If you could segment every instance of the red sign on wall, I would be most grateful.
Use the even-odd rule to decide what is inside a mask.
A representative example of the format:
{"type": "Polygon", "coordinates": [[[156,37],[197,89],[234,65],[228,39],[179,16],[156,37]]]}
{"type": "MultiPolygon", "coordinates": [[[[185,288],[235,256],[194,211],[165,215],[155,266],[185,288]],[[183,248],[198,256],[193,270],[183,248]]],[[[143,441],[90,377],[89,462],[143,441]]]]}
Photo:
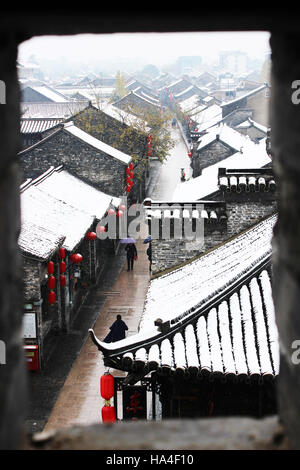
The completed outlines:
{"type": "Polygon", "coordinates": [[[146,390],[146,386],[128,386],[123,388],[123,420],[130,420],[147,419],[147,413],[146,390]]]}

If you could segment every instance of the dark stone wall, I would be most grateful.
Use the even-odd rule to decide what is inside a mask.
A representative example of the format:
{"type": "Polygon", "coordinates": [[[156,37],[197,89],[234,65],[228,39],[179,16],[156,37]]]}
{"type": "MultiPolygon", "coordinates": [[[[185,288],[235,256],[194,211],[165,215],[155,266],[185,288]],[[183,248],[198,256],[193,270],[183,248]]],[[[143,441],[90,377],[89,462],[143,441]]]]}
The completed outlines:
{"type": "Polygon", "coordinates": [[[152,274],[154,275],[167,269],[171,269],[208,251],[208,250],[221,244],[267,217],[275,213],[277,209],[277,205],[276,201],[258,202],[246,201],[241,203],[233,202],[227,203],[226,212],[228,217],[227,224],[227,230],[223,233],[218,230],[205,233],[204,242],[203,247],[199,248],[197,241],[193,242],[195,247],[185,239],[179,240],[152,240],[152,274]]]}
{"type": "Polygon", "coordinates": [[[121,196],[124,192],[125,184],[125,169],[127,165],[93,148],[62,130],[60,130],[37,145],[19,154],[19,160],[21,169],[22,179],[38,177],[51,166],[58,166],[63,165],[66,170],[102,191],[115,196],[121,196]]]}
{"type": "Polygon", "coordinates": [[[220,141],[215,141],[199,151],[195,151],[191,162],[193,170],[193,178],[201,175],[203,169],[221,161],[235,153],[233,149],[227,146],[220,141]]]}

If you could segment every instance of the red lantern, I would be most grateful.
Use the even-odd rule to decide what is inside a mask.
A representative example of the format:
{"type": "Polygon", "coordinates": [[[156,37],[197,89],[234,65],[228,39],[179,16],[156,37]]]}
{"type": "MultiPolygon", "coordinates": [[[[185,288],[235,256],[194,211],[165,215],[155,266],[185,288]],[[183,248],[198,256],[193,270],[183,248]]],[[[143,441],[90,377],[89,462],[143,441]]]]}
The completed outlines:
{"type": "Polygon", "coordinates": [[[130,175],[129,175],[132,180],[133,177],[133,172],[130,172],[130,175]]]}
{"type": "Polygon", "coordinates": [[[118,210],[116,214],[116,215],[118,218],[123,216],[123,211],[122,210],[118,210]]]}
{"type": "Polygon", "coordinates": [[[126,169],[126,174],[129,175],[131,170],[130,170],[128,166],[126,169]]]}
{"type": "Polygon", "coordinates": [[[78,253],[75,255],[76,259],[75,257],[75,262],[78,263],[82,262],[83,257],[82,256],[82,255],[78,253]]]}
{"type": "Polygon", "coordinates": [[[90,240],[94,240],[98,237],[97,236],[95,232],[88,232],[86,235],[86,239],[90,240]]]}
{"type": "Polygon", "coordinates": [[[129,184],[130,188],[132,188],[133,184],[133,182],[131,180],[129,184]]]}
{"type": "Polygon", "coordinates": [[[66,263],[63,261],[62,260],[59,264],[59,269],[61,274],[65,273],[66,269],[66,263]]]}
{"type": "Polygon", "coordinates": [[[48,274],[53,274],[54,272],[54,264],[51,260],[49,263],[48,261],[47,268],[48,274]]]}
{"type": "Polygon", "coordinates": [[[192,155],[192,152],[188,152],[188,155],[191,159],[192,155]]]}
{"type": "Polygon", "coordinates": [[[127,176],[126,181],[127,184],[131,182],[131,180],[130,176],[127,176]]]}
{"type": "Polygon", "coordinates": [[[59,280],[60,284],[61,287],[65,287],[66,285],[66,276],[64,275],[60,275],[60,276],[59,280]]]}
{"type": "Polygon", "coordinates": [[[102,409],[102,421],[105,423],[109,423],[116,422],[116,417],[115,410],[114,406],[103,406],[102,409]]]}
{"type": "Polygon", "coordinates": [[[125,211],[126,210],[126,206],[124,205],[120,205],[119,208],[120,210],[125,211]]]}
{"type": "Polygon", "coordinates": [[[151,147],[152,145],[150,140],[147,144],[148,147],[151,147]]]}
{"type": "Polygon", "coordinates": [[[65,257],[65,250],[64,248],[60,248],[59,253],[59,257],[60,259],[64,259],[65,257]]]}
{"type": "Polygon", "coordinates": [[[130,163],[129,166],[129,170],[132,171],[133,169],[133,163],[130,163]]]}
{"type": "Polygon", "coordinates": [[[106,231],[106,230],[105,226],[97,226],[96,230],[98,234],[99,233],[102,233],[106,231]]]}
{"type": "Polygon", "coordinates": [[[77,263],[76,264],[81,262],[82,260],[83,259],[81,254],[77,253],[78,254],[72,254],[70,258],[70,259],[73,263],[77,263]]]}
{"type": "Polygon", "coordinates": [[[150,156],[151,156],[152,151],[153,150],[149,149],[147,155],[150,156]]]}
{"type": "Polygon", "coordinates": [[[51,275],[50,275],[48,279],[48,288],[50,289],[54,289],[55,287],[55,277],[51,275]]]}
{"type": "Polygon", "coordinates": [[[50,305],[53,305],[55,302],[55,293],[54,291],[50,291],[48,294],[48,301],[50,305]]]}
{"type": "Polygon", "coordinates": [[[114,215],[115,213],[114,209],[110,208],[107,212],[108,215],[114,215]]]}
{"type": "Polygon", "coordinates": [[[154,137],[150,134],[147,138],[148,141],[151,141],[153,138],[154,137]]]}
{"type": "Polygon", "coordinates": [[[106,400],[110,400],[114,395],[114,377],[108,372],[106,372],[101,376],[100,381],[100,389],[101,397],[105,399],[106,400]]]}
{"type": "Polygon", "coordinates": [[[127,185],[126,189],[127,193],[129,193],[131,189],[131,187],[127,185]]]}
{"type": "Polygon", "coordinates": [[[198,128],[196,128],[195,127],[194,132],[198,132],[198,128]]]}

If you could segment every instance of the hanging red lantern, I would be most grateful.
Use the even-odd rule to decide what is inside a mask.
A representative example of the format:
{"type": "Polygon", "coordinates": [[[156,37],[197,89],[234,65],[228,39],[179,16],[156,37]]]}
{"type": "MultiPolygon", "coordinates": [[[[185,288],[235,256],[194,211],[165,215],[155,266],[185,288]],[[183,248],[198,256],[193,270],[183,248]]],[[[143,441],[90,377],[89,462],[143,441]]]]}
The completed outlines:
{"type": "Polygon", "coordinates": [[[54,291],[50,291],[48,294],[48,301],[50,305],[53,305],[55,302],[55,293],[54,291]]]}
{"type": "Polygon", "coordinates": [[[150,156],[151,156],[152,150],[149,149],[147,155],[150,156]]]}
{"type": "Polygon", "coordinates": [[[59,264],[59,270],[62,275],[66,270],[66,263],[63,261],[62,260],[59,264]]]}
{"type": "Polygon", "coordinates": [[[48,274],[53,274],[54,272],[54,263],[55,262],[52,261],[48,262],[47,267],[48,274]]]}
{"type": "Polygon", "coordinates": [[[130,183],[131,180],[130,176],[127,176],[126,181],[127,184],[130,183]]]}
{"type": "Polygon", "coordinates": [[[129,193],[131,189],[131,188],[128,184],[126,188],[127,193],[129,193]]]}
{"type": "Polygon", "coordinates": [[[66,276],[62,274],[63,275],[60,275],[59,279],[60,285],[61,287],[65,287],[66,285],[66,276]]]}
{"type": "Polygon", "coordinates": [[[118,210],[116,214],[117,217],[119,218],[123,216],[123,211],[122,210],[118,210]]]}
{"type": "Polygon", "coordinates": [[[76,264],[81,262],[83,258],[81,254],[77,253],[78,254],[72,254],[70,257],[71,262],[75,263],[76,264]]]}
{"type": "Polygon", "coordinates": [[[115,214],[115,210],[111,208],[109,210],[108,208],[107,214],[110,215],[114,215],[115,214]]]}
{"type": "Polygon", "coordinates": [[[60,248],[59,253],[59,257],[60,259],[64,259],[65,257],[65,250],[64,248],[60,248]]]}
{"type": "Polygon", "coordinates": [[[124,205],[120,205],[119,208],[121,210],[124,212],[126,210],[126,206],[124,205]]]}
{"type": "Polygon", "coordinates": [[[192,155],[192,152],[188,152],[188,155],[191,159],[192,155]]]}
{"type": "Polygon", "coordinates": [[[94,240],[98,237],[97,236],[95,232],[88,232],[86,235],[86,239],[90,240],[94,240]]]}
{"type": "Polygon", "coordinates": [[[129,166],[129,170],[132,171],[133,169],[133,163],[130,163],[129,166]]]}
{"type": "Polygon", "coordinates": [[[114,395],[114,377],[108,372],[106,372],[101,376],[100,381],[100,389],[101,397],[105,399],[106,400],[110,400],[114,395]]]}
{"type": "Polygon", "coordinates": [[[127,167],[126,170],[125,170],[127,175],[129,175],[131,170],[130,171],[129,167],[127,167]]]}
{"type": "Polygon", "coordinates": [[[103,406],[101,411],[102,417],[102,421],[105,423],[109,423],[116,422],[116,417],[115,410],[114,406],[103,406]]]}
{"type": "Polygon", "coordinates": [[[75,263],[81,263],[83,259],[82,255],[78,253],[75,255],[75,263]]]}
{"type": "Polygon", "coordinates": [[[55,277],[51,275],[50,275],[48,279],[48,288],[50,289],[54,289],[55,287],[55,277]]]}
{"type": "Polygon", "coordinates": [[[129,175],[132,180],[133,177],[133,172],[130,172],[130,175],[129,175]]]}
{"type": "Polygon", "coordinates": [[[106,231],[106,230],[105,226],[97,226],[96,230],[98,234],[99,233],[102,233],[106,231]]]}
{"type": "Polygon", "coordinates": [[[195,127],[194,132],[198,132],[198,128],[196,128],[195,127]]]}
{"type": "Polygon", "coordinates": [[[130,188],[132,188],[133,184],[133,182],[131,180],[129,184],[130,188]]]}

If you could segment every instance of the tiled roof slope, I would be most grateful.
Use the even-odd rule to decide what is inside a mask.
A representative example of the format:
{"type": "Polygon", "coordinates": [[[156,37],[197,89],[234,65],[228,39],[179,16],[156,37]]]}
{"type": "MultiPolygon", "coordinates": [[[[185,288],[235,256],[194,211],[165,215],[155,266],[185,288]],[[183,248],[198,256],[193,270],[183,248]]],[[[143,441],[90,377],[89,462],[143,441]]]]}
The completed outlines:
{"type": "Polygon", "coordinates": [[[90,329],[91,336],[98,348],[103,352],[106,365],[131,372],[140,370],[145,375],[152,370],[157,370],[162,373],[193,374],[211,373],[245,377],[273,377],[277,375],[279,367],[278,348],[278,335],[275,319],[269,270],[271,251],[271,240],[276,216],[272,216],[221,246],[182,267],[151,281],[141,322],[139,333],[116,343],[107,344],[98,340],[90,329]],[[162,321],[161,332],[156,328],[154,321],[159,317],[162,321]]]}

